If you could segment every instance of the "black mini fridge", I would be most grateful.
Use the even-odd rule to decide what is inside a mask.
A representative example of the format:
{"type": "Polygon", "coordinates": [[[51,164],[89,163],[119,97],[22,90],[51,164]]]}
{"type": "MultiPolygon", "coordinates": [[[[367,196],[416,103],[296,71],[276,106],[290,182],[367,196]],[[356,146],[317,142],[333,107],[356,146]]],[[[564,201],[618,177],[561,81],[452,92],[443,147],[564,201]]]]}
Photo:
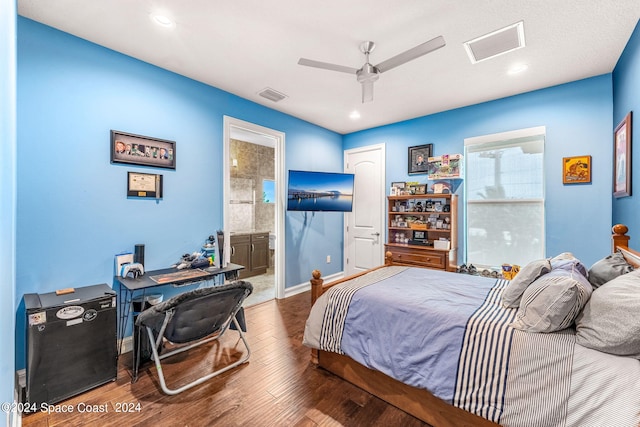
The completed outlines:
{"type": "Polygon", "coordinates": [[[76,288],[67,293],[24,294],[24,299],[27,319],[26,354],[27,359],[26,376],[26,392],[27,402],[41,407],[43,403],[54,404],[102,384],[116,380],[117,374],[117,314],[116,293],[106,284],[76,288]]]}

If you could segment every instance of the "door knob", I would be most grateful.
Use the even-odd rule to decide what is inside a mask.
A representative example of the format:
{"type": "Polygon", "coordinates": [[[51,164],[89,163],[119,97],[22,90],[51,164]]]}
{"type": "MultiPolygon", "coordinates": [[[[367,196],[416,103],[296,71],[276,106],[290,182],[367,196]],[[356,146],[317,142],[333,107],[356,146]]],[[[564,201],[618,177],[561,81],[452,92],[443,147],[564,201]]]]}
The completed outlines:
{"type": "Polygon", "coordinates": [[[374,233],[371,233],[372,236],[380,236],[380,233],[378,232],[374,233]]]}

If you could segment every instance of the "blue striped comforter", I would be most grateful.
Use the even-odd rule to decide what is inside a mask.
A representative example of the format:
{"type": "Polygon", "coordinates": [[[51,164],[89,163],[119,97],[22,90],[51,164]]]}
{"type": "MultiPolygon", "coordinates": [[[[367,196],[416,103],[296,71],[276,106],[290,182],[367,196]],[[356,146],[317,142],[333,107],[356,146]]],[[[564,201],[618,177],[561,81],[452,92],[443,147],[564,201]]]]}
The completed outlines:
{"type": "Polygon", "coordinates": [[[614,356],[583,348],[576,344],[573,330],[552,334],[532,334],[515,330],[508,325],[514,320],[517,309],[504,309],[500,303],[501,294],[508,281],[409,267],[387,267],[332,288],[316,302],[307,321],[304,342],[308,346],[347,355],[363,365],[382,372],[407,384],[426,389],[436,396],[456,406],[506,426],[570,426],[593,425],[637,426],[640,421],[640,361],[614,356]],[[593,395],[585,391],[585,387],[606,398],[605,403],[594,409],[593,395]],[[592,372],[588,365],[598,366],[598,372],[592,372]],[[573,363],[577,353],[582,360],[573,363]],[[580,390],[575,389],[575,384],[582,384],[580,390]],[[593,381],[600,375],[603,381],[593,381]]]}

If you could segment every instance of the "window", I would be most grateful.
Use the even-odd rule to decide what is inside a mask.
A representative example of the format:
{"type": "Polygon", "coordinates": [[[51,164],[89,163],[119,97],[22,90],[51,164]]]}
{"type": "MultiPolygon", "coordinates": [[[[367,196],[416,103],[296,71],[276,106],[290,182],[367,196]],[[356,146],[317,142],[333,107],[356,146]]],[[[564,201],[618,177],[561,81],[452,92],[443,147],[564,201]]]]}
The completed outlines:
{"type": "Polygon", "coordinates": [[[275,180],[263,179],[263,203],[275,203],[275,180]]]}
{"type": "Polygon", "coordinates": [[[466,263],[484,267],[499,267],[502,263],[525,265],[530,261],[544,257],[544,171],[543,167],[544,147],[544,127],[473,138],[465,139],[466,263]]]}

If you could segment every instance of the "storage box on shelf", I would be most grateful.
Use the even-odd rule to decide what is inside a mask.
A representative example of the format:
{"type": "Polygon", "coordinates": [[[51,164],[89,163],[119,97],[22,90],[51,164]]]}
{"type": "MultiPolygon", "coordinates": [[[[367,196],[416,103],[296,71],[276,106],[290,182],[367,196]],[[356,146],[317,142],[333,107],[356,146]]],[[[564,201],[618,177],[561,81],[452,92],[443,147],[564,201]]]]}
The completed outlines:
{"type": "Polygon", "coordinates": [[[457,196],[453,194],[426,194],[422,195],[388,196],[388,228],[386,250],[392,252],[394,263],[423,266],[431,268],[452,271],[456,271],[457,249],[457,196]]]}

